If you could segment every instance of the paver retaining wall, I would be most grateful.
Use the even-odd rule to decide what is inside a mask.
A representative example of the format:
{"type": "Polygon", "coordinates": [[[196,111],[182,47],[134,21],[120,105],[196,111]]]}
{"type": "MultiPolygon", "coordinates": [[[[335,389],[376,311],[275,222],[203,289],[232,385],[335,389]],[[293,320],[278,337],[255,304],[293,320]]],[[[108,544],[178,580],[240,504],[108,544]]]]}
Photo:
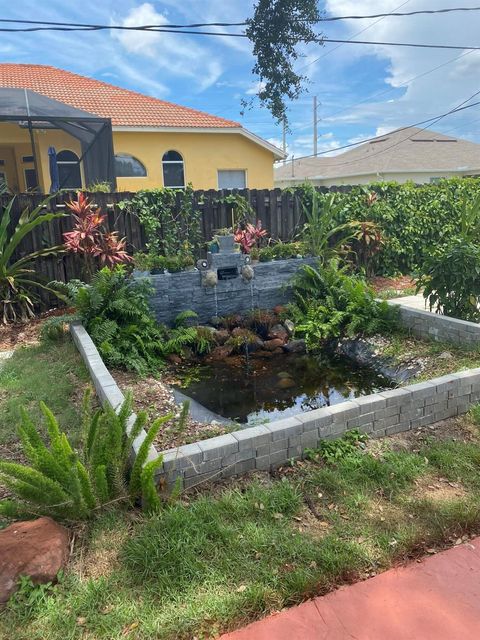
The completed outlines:
{"type": "Polygon", "coordinates": [[[413,334],[421,338],[439,341],[450,342],[459,345],[464,345],[469,346],[480,345],[480,324],[469,322],[430,312],[416,309],[402,305],[398,305],[390,302],[391,305],[399,306],[402,325],[409,329],[413,334]]]}
{"type": "MultiPolygon", "coordinates": [[[[180,477],[186,489],[206,480],[240,474],[254,470],[269,470],[285,463],[290,459],[301,457],[305,449],[317,447],[321,440],[338,438],[349,429],[358,428],[376,438],[432,424],[441,420],[466,413],[471,406],[480,400],[480,367],[414,384],[362,397],[333,406],[298,414],[297,416],[258,426],[248,428],[163,452],[163,466],[158,469],[157,476],[171,483],[180,477]]],[[[124,397],[102,360],[89,335],[80,324],[72,324],[71,331],[75,342],[91,374],[99,399],[116,409],[123,402],[124,397]]],[[[134,443],[134,454],[145,437],[144,431],[134,443]]],[[[160,454],[151,446],[149,460],[160,454]]],[[[425,312],[432,322],[439,317],[425,312]]],[[[457,321],[444,317],[445,321],[456,325],[457,321]]],[[[476,335],[468,330],[465,335],[476,335]]],[[[402,312],[402,318],[411,316],[402,312]]],[[[421,312],[412,310],[412,316],[421,312]]],[[[128,423],[133,425],[133,415],[128,423]]]]}

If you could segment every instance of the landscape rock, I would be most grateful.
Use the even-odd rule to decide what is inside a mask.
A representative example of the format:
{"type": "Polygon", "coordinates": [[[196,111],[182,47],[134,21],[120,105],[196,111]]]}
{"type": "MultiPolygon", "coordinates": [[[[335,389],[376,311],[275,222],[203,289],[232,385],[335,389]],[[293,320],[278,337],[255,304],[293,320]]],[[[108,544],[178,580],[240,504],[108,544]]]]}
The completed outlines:
{"type": "Polygon", "coordinates": [[[220,361],[225,359],[233,353],[233,347],[226,345],[222,345],[224,346],[219,346],[212,350],[208,357],[208,360],[216,361],[220,361]]]}
{"type": "Polygon", "coordinates": [[[273,326],[271,330],[269,332],[268,337],[271,339],[278,339],[282,340],[282,343],[285,343],[288,339],[288,333],[286,329],[282,325],[278,324],[274,326],[273,326]]]}
{"type": "Polygon", "coordinates": [[[452,359],[453,357],[452,353],[448,351],[443,351],[439,356],[438,354],[437,359],[446,360],[452,359]]]}
{"type": "Polygon", "coordinates": [[[279,315],[283,313],[286,309],[287,308],[283,305],[276,305],[273,309],[273,310],[276,315],[279,315]]]}
{"type": "Polygon", "coordinates": [[[264,348],[269,351],[273,352],[274,351],[278,348],[283,346],[284,345],[284,341],[283,340],[279,338],[275,338],[264,342],[264,348]]]}
{"type": "Polygon", "coordinates": [[[295,326],[293,322],[290,320],[288,319],[284,321],[284,326],[286,329],[289,335],[290,336],[292,336],[294,334],[295,326]]]}
{"type": "Polygon", "coordinates": [[[306,344],[305,340],[301,339],[292,340],[287,343],[283,346],[283,350],[288,353],[306,353],[306,344]]]}
{"type": "Polygon", "coordinates": [[[218,345],[224,345],[229,338],[230,337],[230,333],[225,329],[219,329],[215,331],[213,335],[215,340],[218,345]]]}
{"type": "Polygon", "coordinates": [[[0,531],[0,603],[5,604],[16,590],[19,576],[30,576],[34,584],[40,584],[55,581],[59,571],[65,567],[69,556],[69,530],[47,517],[42,517],[35,520],[15,523],[0,531]]]}
{"type": "Polygon", "coordinates": [[[274,354],[271,352],[264,349],[260,350],[259,350],[252,354],[252,358],[253,357],[257,359],[268,359],[272,358],[274,354]]]}

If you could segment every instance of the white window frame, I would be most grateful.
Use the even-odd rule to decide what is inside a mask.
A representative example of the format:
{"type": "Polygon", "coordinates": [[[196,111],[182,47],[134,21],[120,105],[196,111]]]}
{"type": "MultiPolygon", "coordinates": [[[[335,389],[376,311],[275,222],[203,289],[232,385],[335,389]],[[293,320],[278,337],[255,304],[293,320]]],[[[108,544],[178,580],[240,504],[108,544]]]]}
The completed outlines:
{"type": "MultiPolygon", "coordinates": [[[[217,169],[217,189],[220,190],[222,189],[220,186],[220,172],[244,171],[245,181],[245,187],[242,188],[248,189],[248,170],[245,168],[219,168],[221,169],[217,169]]],[[[229,189],[224,189],[225,190],[232,190],[236,188],[231,188],[229,189]]]]}

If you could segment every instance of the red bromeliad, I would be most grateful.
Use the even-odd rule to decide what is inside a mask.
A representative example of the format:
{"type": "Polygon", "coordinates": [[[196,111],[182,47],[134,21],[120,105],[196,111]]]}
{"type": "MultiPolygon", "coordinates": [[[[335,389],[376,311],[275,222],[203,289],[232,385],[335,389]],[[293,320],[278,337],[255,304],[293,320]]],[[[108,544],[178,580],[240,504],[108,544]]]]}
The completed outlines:
{"type": "Polygon", "coordinates": [[[243,252],[244,253],[248,254],[254,246],[258,245],[259,240],[267,235],[267,230],[262,229],[262,224],[259,219],[256,224],[246,223],[245,228],[238,228],[235,233],[235,242],[240,244],[243,252]]]}
{"type": "Polygon", "coordinates": [[[79,192],[76,201],[67,202],[66,206],[70,210],[75,223],[73,230],[62,235],[67,250],[73,253],[82,255],[85,260],[87,273],[91,275],[93,268],[92,261],[97,258],[102,266],[107,266],[111,268],[118,264],[132,261],[132,257],[126,252],[126,238],[119,239],[117,232],[104,231],[103,224],[105,217],[89,200],[83,193],[79,192]]]}

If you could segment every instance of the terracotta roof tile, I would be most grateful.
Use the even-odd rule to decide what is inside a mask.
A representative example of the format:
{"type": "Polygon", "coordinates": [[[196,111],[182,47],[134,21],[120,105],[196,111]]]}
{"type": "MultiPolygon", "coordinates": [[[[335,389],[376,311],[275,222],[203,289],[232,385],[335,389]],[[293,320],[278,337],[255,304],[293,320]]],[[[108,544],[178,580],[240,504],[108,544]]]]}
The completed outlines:
{"type": "Polygon", "coordinates": [[[50,66],[25,64],[0,63],[0,87],[9,88],[23,88],[35,91],[48,97],[99,116],[111,118],[113,126],[151,127],[222,128],[242,127],[239,123],[135,92],[100,81],[50,66]]]}

